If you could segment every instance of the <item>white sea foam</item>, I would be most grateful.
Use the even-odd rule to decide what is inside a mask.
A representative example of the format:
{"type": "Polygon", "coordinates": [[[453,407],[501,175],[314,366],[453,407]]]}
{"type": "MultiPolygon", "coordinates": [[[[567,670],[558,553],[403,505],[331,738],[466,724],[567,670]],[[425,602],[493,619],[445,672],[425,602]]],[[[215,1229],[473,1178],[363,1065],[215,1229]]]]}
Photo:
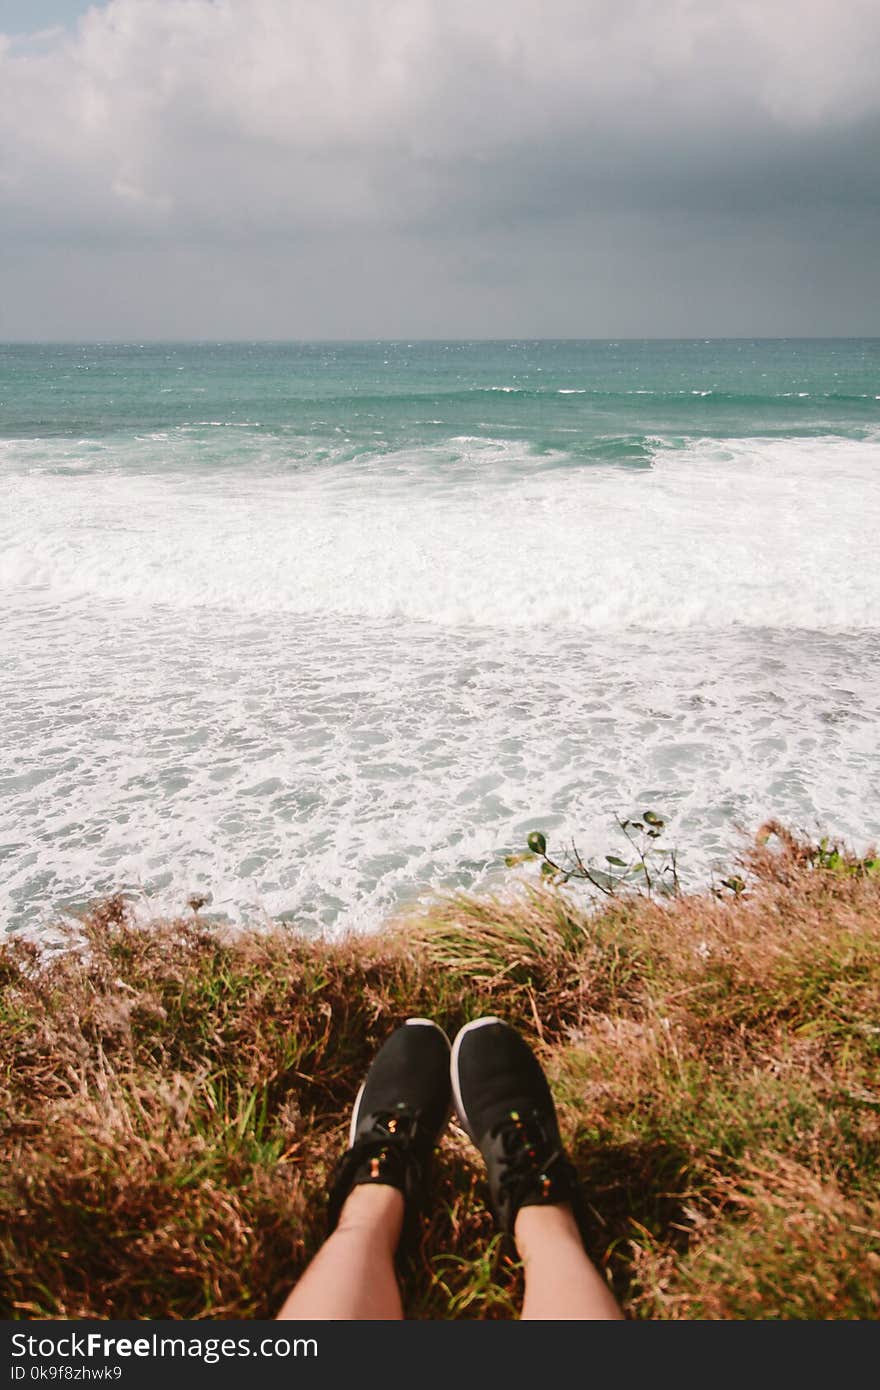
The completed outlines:
{"type": "Polygon", "coordinates": [[[876,737],[878,640],[874,634],[840,636],[731,632],[721,642],[704,633],[570,636],[551,630],[443,630],[420,624],[163,610],[151,618],[86,605],[24,613],[0,673],[4,718],[0,813],[0,920],[17,925],[38,922],[51,905],[76,905],[120,887],[136,894],[144,912],[181,909],[192,891],[210,893],[213,908],[237,918],[284,914],[307,926],[329,930],[374,928],[391,912],[436,885],[476,886],[497,881],[504,854],[523,847],[527,831],[539,825],[553,841],[574,834],[585,853],[613,850],[612,816],[652,807],[666,813],[690,879],[730,865],[742,826],[774,813],[794,824],[859,837],[879,834],[876,737]]]}
{"type": "Polygon", "coordinates": [[[860,838],[880,834],[877,738],[880,583],[876,559],[878,440],[748,440],[655,447],[651,471],[578,465],[561,455],[532,457],[519,444],[462,437],[438,447],[286,470],[274,445],[258,440],[247,468],[169,468],[167,452],[189,448],[174,434],[111,453],[91,441],[3,449],[0,531],[0,921],[26,925],[52,904],[76,904],[120,886],[139,893],[144,910],[179,909],[193,890],[211,893],[214,908],[232,915],[282,914],[321,929],[368,928],[433,885],[494,883],[502,859],[536,825],[604,853],[613,815],[652,805],[667,813],[691,876],[729,865],[738,832],[767,815],[860,838]]]}
{"type": "Polygon", "coordinates": [[[24,592],[42,601],[113,600],[137,607],[215,608],[238,612],[411,619],[450,625],[527,626],[540,622],[595,630],[633,626],[663,629],[697,627],[872,628],[880,611],[880,567],[876,563],[876,539],[880,531],[880,440],[812,439],[697,441],[675,450],[656,445],[651,470],[566,464],[564,457],[532,458],[516,443],[462,438],[442,446],[364,459],[318,471],[110,472],[95,465],[89,444],[65,452],[63,472],[6,472],[0,534],[0,590],[7,600],[24,592]]]}

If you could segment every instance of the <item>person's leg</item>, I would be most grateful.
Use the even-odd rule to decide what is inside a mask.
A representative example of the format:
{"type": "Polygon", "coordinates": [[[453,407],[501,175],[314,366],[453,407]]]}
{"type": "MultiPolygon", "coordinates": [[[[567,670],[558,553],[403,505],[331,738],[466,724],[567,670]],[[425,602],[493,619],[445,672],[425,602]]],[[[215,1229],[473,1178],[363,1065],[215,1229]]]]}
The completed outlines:
{"type": "Polygon", "coordinates": [[[398,1245],[411,1243],[418,1234],[420,1213],[424,1204],[434,1147],[447,1124],[451,1105],[448,1038],[431,1020],[411,1019],[393,1033],[376,1056],[355,1101],[349,1132],[349,1146],[338,1165],[329,1196],[329,1236],[284,1304],[279,1316],[286,1319],[399,1319],[404,1315],[393,1263],[398,1245]]]}
{"type": "Polygon", "coordinates": [[[492,1208],[500,1229],[514,1239],[525,1266],[524,1318],[573,1319],[621,1318],[615,1299],[585,1253],[575,1212],[581,1201],[577,1176],[564,1151],[551,1092],[541,1065],[518,1031],[490,1016],[470,1023],[456,1037],[451,1058],[452,1090],[459,1119],[486,1162],[492,1208]]]}
{"type": "Polygon", "coordinates": [[[403,1195],[393,1187],[360,1185],[354,1188],[345,1202],[336,1228],[312,1261],[278,1314],[279,1319],[315,1320],[401,1319],[403,1315],[400,1292],[394,1269],[394,1257],[402,1228],[404,1209],[403,1195]]]}
{"type": "Polygon", "coordinates": [[[585,1253],[579,1230],[570,1205],[523,1206],[517,1215],[514,1228],[514,1238],[524,1265],[525,1291],[522,1313],[523,1320],[614,1320],[622,1318],[622,1314],[609,1288],[585,1253]]]}

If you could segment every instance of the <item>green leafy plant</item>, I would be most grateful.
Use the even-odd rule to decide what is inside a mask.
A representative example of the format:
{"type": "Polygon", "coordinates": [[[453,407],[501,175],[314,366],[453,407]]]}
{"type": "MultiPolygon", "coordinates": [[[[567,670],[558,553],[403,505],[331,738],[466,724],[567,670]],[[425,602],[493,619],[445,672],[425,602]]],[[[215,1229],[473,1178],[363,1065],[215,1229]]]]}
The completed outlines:
{"type": "Polygon", "coordinates": [[[838,845],[832,845],[826,836],[816,846],[813,857],[814,866],[836,873],[853,877],[866,876],[872,874],[880,874],[880,856],[869,854],[862,858],[855,857],[841,850],[838,845]]]}
{"type": "MultiPolygon", "coordinates": [[[[721,886],[728,889],[737,897],[746,891],[746,883],[743,878],[736,874],[733,874],[721,880],[721,886]]],[[[723,896],[718,890],[712,889],[716,896],[723,896]]]]}
{"type": "Polygon", "coordinates": [[[545,834],[538,830],[531,831],[527,839],[527,852],[506,857],[509,868],[533,860],[540,860],[542,876],[555,883],[586,882],[605,896],[614,897],[623,892],[632,892],[647,898],[677,896],[680,891],[676,849],[660,844],[666,823],[663,817],[648,809],[637,819],[615,819],[624,844],[619,854],[608,853],[601,864],[594,859],[584,860],[574,842],[556,858],[549,856],[545,834]]]}
{"type": "Polygon", "coordinates": [[[764,823],[756,833],[754,858],[766,853],[768,846],[775,840],[776,852],[784,863],[791,859],[805,869],[822,871],[843,877],[863,879],[880,875],[880,856],[875,846],[862,856],[838,842],[832,842],[826,835],[817,844],[804,837],[799,838],[777,820],[771,819],[764,823]]]}

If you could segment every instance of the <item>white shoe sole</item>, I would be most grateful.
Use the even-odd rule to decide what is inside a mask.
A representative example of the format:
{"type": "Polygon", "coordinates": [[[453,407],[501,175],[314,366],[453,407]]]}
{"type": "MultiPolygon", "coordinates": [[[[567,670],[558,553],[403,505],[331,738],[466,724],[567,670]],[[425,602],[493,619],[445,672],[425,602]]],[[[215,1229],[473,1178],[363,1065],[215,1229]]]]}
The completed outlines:
{"type": "Polygon", "coordinates": [[[460,1123],[473,1142],[477,1142],[476,1137],[467,1116],[461,1093],[458,1072],[458,1060],[461,1046],[466,1034],[485,1026],[503,1022],[495,1016],[486,1016],[473,1021],[461,1028],[453,1041],[450,1064],[451,1085],[455,1110],[460,1123]]]}

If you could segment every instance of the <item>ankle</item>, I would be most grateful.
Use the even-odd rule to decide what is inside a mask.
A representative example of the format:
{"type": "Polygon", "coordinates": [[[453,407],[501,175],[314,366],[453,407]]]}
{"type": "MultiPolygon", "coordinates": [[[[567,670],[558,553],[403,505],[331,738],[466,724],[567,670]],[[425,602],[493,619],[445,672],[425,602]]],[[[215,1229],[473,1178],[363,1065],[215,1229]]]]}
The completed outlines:
{"type": "Polygon", "coordinates": [[[571,1205],[565,1202],[539,1205],[526,1205],[520,1208],[515,1218],[513,1234],[517,1249],[523,1261],[527,1262],[536,1249],[550,1241],[572,1243],[583,1253],[582,1238],[571,1205]]]}
{"type": "Polygon", "coordinates": [[[337,1230],[348,1234],[355,1232],[368,1235],[394,1252],[399,1242],[403,1224],[405,1208],[404,1196],[397,1188],[378,1183],[363,1183],[352,1188],[341,1209],[337,1230]]]}

